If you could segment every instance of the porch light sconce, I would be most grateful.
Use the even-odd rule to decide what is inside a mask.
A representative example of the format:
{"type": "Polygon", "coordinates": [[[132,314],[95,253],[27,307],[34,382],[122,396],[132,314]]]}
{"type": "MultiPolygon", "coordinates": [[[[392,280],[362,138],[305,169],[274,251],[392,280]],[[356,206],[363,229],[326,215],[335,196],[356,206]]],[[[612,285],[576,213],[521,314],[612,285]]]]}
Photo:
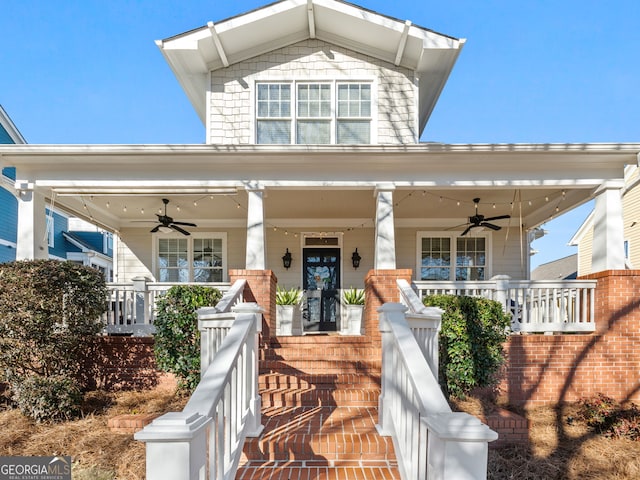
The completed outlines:
{"type": "Polygon", "coordinates": [[[291,267],[292,257],[291,253],[289,251],[287,247],[286,252],[282,257],[283,265],[283,266],[285,269],[289,269],[291,267]]]}
{"type": "Polygon", "coordinates": [[[352,254],[351,260],[352,258],[352,265],[354,269],[357,269],[360,265],[361,256],[358,253],[357,247],[352,254]]]}

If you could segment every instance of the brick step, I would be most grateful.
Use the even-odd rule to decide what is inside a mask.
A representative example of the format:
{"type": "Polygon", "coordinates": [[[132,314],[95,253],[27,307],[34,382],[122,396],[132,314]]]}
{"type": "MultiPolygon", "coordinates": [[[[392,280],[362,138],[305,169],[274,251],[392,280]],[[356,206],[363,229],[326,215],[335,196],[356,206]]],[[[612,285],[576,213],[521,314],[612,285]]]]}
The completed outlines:
{"type": "Polygon", "coordinates": [[[260,392],[262,403],[264,407],[301,407],[324,406],[351,406],[376,407],[379,401],[380,389],[334,389],[328,388],[322,389],[308,388],[306,389],[279,389],[261,390],[260,392]]]}
{"type": "Polygon", "coordinates": [[[239,468],[236,476],[236,480],[307,480],[311,479],[320,480],[351,480],[355,479],[400,480],[400,474],[396,463],[388,462],[373,461],[367,462],[336,462],[337,465],[320,462],[251,462],[239,468]]]}
{"type": "Polygon", "coordinates": [[[264,348],[260,349],[260,360],[271,360],[314,359],[320,358],[331,359],[364,359],[371,360],[380,359],[382,349],[368,346],[362,347],[324,346],[320,345],[318,346],[304,346],[299,348],[295,347],[279,348],[264,348]]]}
{"type": "Polygon", "coordinates": [[[376,408],[360,407],[322,407],[276,408],[263,408],[263,421],[265,428],[260,438],[246,439],[242,463],[253,462],[275,462],[306,461],[323,462],[328,465],[338,462],[396,461],[391,438],[379,436],[375,428],[377,413],[376,408]]]}
{"type": "Polygon", "coordinates": [[[379,376],[381,369],[381,363],[379,359],[375,361],[349,360],[326,360],[320,357],[313,359],[284,361],[282,360],[263,360],[259,362],[259,373],[263,374],[277,372],[295,375],[300,374],[348,374],[371,375],[379,376]]]}
{"type": "Polygon", "coordinates": [[[361,374],[333,373],[303,374],[304,373],[282,371],[265,373],[259,376],[258,383],[260,389],[279,389],[290,388],[294,389],[309,388],[323,389],[324,388],[379,388],[380,384],[379,377],[363,375],[361,374]]]}

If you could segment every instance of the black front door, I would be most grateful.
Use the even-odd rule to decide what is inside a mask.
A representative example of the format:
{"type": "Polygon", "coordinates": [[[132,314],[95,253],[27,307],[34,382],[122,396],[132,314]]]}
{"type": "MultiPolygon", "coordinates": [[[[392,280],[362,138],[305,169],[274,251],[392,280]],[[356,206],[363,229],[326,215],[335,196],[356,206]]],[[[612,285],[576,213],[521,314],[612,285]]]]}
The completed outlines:
{"type": "Polygon", "coordinates": [[[340,248],[304,248],[303,253],[303,287],[305,291],[306,302],[304,312],[304,323],[305,331],[336,331],[338,327],[338,320],[340,313],[340,248]]]}

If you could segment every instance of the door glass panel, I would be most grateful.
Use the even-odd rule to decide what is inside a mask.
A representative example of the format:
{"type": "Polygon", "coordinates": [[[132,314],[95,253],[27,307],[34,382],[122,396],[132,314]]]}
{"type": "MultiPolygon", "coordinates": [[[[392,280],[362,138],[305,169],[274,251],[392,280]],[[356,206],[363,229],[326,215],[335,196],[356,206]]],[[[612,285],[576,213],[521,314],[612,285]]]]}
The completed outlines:
{"type": "Polygon", "coordinates": [[[326,249],[304,249],[304,271],[303,286],[306,295],[305,322],[306,330],[315,331],[336,331],[339,314],[340,249],[328,248],[326,249]]]}

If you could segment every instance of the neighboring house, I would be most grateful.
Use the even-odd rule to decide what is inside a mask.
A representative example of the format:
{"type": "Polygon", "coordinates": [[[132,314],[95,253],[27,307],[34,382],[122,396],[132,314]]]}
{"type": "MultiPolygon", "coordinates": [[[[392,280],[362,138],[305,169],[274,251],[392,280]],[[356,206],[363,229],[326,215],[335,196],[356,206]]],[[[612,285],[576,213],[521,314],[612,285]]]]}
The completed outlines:
{"type": "Polygon", "coordinates": [[[622,245],[608,242],[623,229],[619,201],[626,165],[636,164],[640,144],[464,144],[420,143],[420,138],[466,40],[459,39],[339,1],[329,0],[302,2],[286,0],[156,42],[206,128],[205,145],[25,145],[0,148],[0,163],[17,169],[21,225],[19,258],[41,257],[41,232],[45,227],[45,200],[53,197],[67,211],[118,234],[116,280],[123,283],[142,276],[160,282],[229,281],[229,269],[272,270],[280,284],[303,287],[318,302],[325,329],[335,329],[339,290],[346,286],[362,286],[369,270],[410,270],[415,280],[485,280],[499,274],[525,280],[529,277],[530,232],[543,223],[595,197],[598,221],[609,229],[596,235],[603,255],[597,259],[597,269],[619,269],[622,245]],[[361,259],[357,265],[351,261],[356,250],[361,259]]]}
{"type": "Polygon", "coordinates": [[[573,280],[577,278],[577,254],[573,254],[560,259],[559,259],[540,265],[531,272],[531,280],[573,280]]]}
{"type": "MultiPolygon", "coordinates": [[[[638,185],[640,181],[640,173],[637,165],[626,167],[624,179],[624,187],[620,190],[623,221],[624,227],[622,233],[615,238],[615,242],[622,245],[622,251],[625,267],[631,269],[640,267],[640,189],[638,185]]],[[[578,276],[583,276],[594,272],[592,263],[593,253],[594,225],[595,209],[587,217],[568,244],[578,246],[578,276]]]]}
{"type": "MultiPolygon", "coordinates": [[[[45,206],[45,229],[42,239],[42,250],[47,252],[43,257],[61,260],[70,260],[100,269],[108,280],[112,279],[113,252],[112,247],[112,234],[108,232],[69,232],[69,215],[65,214],[50,206],[45,206]]],[[[4,167],[0,181],[0,263],[16,260],[18,224],[18,200],[15,187],[16,172],[14,167],[4,167]]],[[[27,144],[24,139],[3,108],[0,105],[0,144],[27,144]]]]}

